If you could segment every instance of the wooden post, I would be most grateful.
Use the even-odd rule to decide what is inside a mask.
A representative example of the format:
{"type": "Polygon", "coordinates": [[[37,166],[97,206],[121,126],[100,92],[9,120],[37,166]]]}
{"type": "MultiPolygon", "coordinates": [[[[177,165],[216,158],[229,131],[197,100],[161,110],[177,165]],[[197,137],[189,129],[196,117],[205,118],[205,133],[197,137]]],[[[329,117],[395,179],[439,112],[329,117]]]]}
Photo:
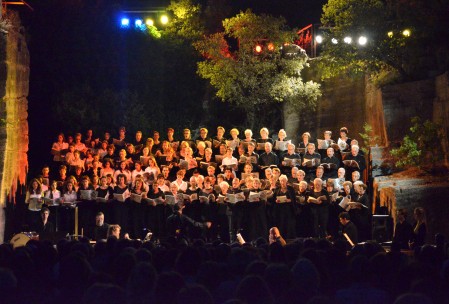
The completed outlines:
{"type": "Polygon", "coordinates": [[[75,231],[74,233],[75,239],[78,239],[78,207],[75,207],[75,231]]]}

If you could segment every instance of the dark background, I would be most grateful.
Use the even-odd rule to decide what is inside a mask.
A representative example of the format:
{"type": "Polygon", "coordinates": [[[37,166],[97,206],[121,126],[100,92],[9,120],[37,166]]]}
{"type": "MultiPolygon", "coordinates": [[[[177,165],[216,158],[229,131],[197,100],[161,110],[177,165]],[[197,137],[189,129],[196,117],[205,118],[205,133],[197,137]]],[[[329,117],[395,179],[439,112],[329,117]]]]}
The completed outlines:
{"type": "MultiPolygon", "coordinates": [[[[93,128],[95,138],[109,129],[114,137],[121,125],[127,126],[127,136],[132,139],[136,130],[141,129],[145,138],[151,136],[153,130],[159,130],[163,136],[167,127],[174,127],[179,138],[183,127],[197,128],[206,125],[214,136],[216,125],[222,125],[228,130],[232,127],[246,128],[244,112],[230,105],[214,99],[212,90],[207,83],[196,75],[196,62],[201,59],[188,42],[174,43],[152,39],[144,34],[119,28],[120,11],[169,5],[169,1],[104,1],[82,0],[62,1],[56,0],[28,1],[34,10],[19,8],[26,32],[31,61],[30,72],[29,115],[30,144],[29,151],[30,177],[34,177],[51,160],[50,149],[59,131],[72,135],[78,131],[84,134],[87,129],[93,128]]],[[[311,23],[319,23],[322,6],[327,2],[322,0],[296,0],[274,1],[263,0],[237,1],[213,0],[198,2],[205,8],[220,8],[221,16],[209,16],[207,22],[210,31],[214,31],[213,27],[220,24],[220,19],[235,16],[239,11],[250,8],[256,13],[263,13],[285,17],[290,27],[301,28],[311,23]]],[[[255,130],[265,125],[275,132],[280,128],[280,108],[259,109],[265,113],[259,120],[255,130]]]]}

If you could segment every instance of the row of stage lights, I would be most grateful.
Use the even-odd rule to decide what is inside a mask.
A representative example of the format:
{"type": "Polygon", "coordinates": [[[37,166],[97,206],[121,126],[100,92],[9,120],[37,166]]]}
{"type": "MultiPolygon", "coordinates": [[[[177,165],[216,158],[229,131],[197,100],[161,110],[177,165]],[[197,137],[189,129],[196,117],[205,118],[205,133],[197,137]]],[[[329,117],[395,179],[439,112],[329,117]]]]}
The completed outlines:
{"type": "MultiPolygon", "coordinates": [[[[155,20],[151,18],[144,19],[138,18],[137,18],[133,20],[135,22],[131,23],[131,19],[127,17],[123,17],[120,21],[120,27],[123,28],[130,28],[133,26],[137,29],[145,29],[146,27],[150,27],[155,26],[155,20]]],[[[164,25],[164,26],[168,24],[169,20],[168,16],[166,15],[162,15],[159,19],[160,24],[164,25]]]]}
{"type": "MultiPolygon", "coordinates": [[[[365,46],[368,42],[368,38],[365,36],[361,36],[357,39],[357,43],[361,46],[365,46]]],[[[315,38],[315,43],[320,44],[324,42],[324,37],[321,35],[317,35],[315,38]]],[[[353,40],[351,36],[347,36],[343,38],[343,42],[347,44],[352,44],[353,40]]],[[[406,29],[401,32],[402,36],[406,37],[407,38],[411,36],[411,31],[408,29],[406,29]]],[[[391,31],[387,33],[388,38],[393,38],[395,32],[391,31]]],[[[339,42],[336,38],[332,38],[331,41],[334,44],[338,44],[339,42]]]]}

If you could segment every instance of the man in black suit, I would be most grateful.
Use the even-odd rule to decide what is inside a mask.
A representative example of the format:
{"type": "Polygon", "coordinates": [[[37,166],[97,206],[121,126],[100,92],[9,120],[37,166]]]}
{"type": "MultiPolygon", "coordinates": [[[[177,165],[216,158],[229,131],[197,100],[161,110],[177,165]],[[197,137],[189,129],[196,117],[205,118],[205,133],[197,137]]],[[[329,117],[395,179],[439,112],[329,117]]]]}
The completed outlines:
{"type": "Polygon", "coordinates": [[[102,212],[98,212],[96,216],[96,224],[94,228],[94,240],[98,241],[98,240],[102,239],[106,239],[107,237],[108,230],[110,225],[104,222],[104,215],[102,212]]]}
{"type": "Polygon", "coordinates": [[[350,220],[350,216],[348,212],[341,212],[339,215],[339,220],[342,226],[342,233],[343,239],[346,239],[351,246],[351,247],[356,244],[357,244],[358,240],[358,232],[357,228],[354,223],[350,220]],[[352,241],[353,244],[350,244],[348,239],[344,236],[346,234],[348,238],[352,241]]]}

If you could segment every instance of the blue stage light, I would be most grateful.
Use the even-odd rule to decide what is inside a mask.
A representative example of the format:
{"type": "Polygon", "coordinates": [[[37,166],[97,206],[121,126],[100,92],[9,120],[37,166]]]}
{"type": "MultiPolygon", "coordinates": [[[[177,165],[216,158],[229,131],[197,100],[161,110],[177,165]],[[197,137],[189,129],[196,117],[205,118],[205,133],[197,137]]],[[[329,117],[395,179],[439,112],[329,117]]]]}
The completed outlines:
{"type": "Polygon", "coordinates": [[[123,28],[129,27],[130,22],[129,18],[122,18],[121,21],[121,27],[125,27],[123,28]]]}

